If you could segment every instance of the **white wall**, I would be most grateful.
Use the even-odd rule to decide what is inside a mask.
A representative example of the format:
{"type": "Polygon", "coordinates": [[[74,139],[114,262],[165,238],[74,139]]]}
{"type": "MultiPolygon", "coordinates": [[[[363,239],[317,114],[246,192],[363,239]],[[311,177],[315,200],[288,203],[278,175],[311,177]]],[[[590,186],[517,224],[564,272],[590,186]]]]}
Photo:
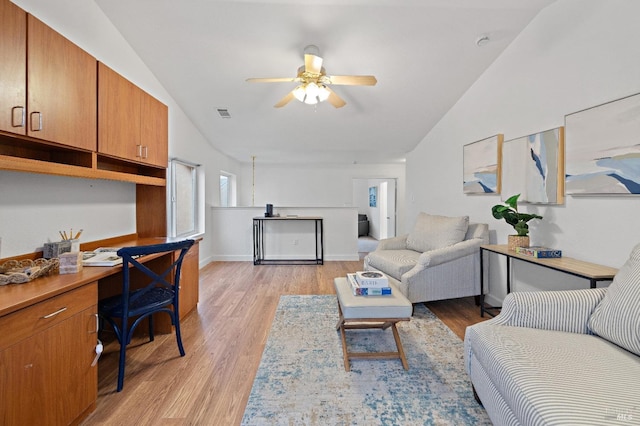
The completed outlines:
{"type": "MultiPolygon", "coordinates": [[[[117,182],[83,180],[0,171],[0,235],[2,242],[0,258],[36,251],[46,241],[59,239],[58,229],[85,228],[81,240],[88,241],[135,232],[135,192],[135,185],[117,182]],[[100,200],[99,204],[92,204],[89,200],[100,200]],[[51,200],[53,193],[57,202],[51,200]]],[[[200,246],[201,265],[211,257],[212,249],[209,218],[204,205],[219,205],[219,171],[223,169],[232,173],[239,173],[239,164],[213,149],[175,102],[93,1],[81,0],[14,0],[16,4],[34,15],[91,54],[169,106],[169,155],[202,165],[200,177],[205,184],[200,188],[202,209],[206,234],[200,246]]]]}
{"type": "MultiPolygon", "coordinates": [[[[500,196],[465,196],[462,191],[463,145],[503,132],[506,140],[564,125],[564,115],[625,96],[640,92],[640,26],[636,24],[640,11],[640,3],[636,0],[559,0],[543,10],[479,79],[423,140],[407,159],[407,205],[405,223],[410,223],[419,211],[450,215],[469,214],[472,221],[488,223],[492,231],[492,243],[504,244],[512,228],[491,216],[491,206],[500,202],[500,196]]],[[[523,210],[544,215],[543,221],[531,222],[531,244],[558,247],[568,256],[619,268],[626,260],[633,246],[640,241],[640,197],[576,197],[568,196],[564,206],[525,206],[523,210]]],[[[549,288],[585,288],[585,282],[558,274],[540,274],[540,270],[519,266],[514,273],[525,283],[516,289],[527,289],[545,286],[549,288]]],[[[493,258],[491,265],[491,295],[499,301],[504,295],[502,271],[504,264],[493,258]]]]}
{"type": "MultiPolygon", "coordinates": [[[[214,207],[211,212],[214,239],[213,260],[232,261],[251,261],[253,252],[253,217],[264,217],[265,207],[234,207],[230,208],[214,207]]],[[[274,215],[279,214],[280,216],[293,215],[323,218],[324,259],[328,261],[345,260],[358,260],[357,243],[357,207],[284,207],[274,206],[274,215]]],[[[294,258],[313,259],[315,255],[315,221],[289,221],[282,223],[266,223],[264,230],[265,259],[290,259],[294,258]]]]}
{"type": "Polygon", "coordinates": [[[252,194],[255,206],[264,206],[269,203],[275,206],[332,207],[359,206],[353,199],[353,179],[386,178],[397,179],[397,204],[398,216],[397,225],[398,229],[403,229],[403,223],[405,203],[405,164],[357,164],[345,166],[341,165],[310,165],[306,164],[296,165],[261,164],[256,158],[255,173],[255,192],[252,187],[253,177],[253,169],[251,164],[243,164],[239,187],[240,198],[238,206],[252,206],[252,194]]]}

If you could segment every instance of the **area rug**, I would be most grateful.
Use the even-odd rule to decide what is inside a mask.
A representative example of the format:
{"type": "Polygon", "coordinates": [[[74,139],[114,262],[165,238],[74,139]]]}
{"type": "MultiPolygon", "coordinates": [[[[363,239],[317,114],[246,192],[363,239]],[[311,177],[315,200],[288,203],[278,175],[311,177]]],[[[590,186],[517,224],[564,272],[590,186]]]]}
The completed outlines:
{"type": "MultiPolygon", "coordinates": [[[[268,339],[243,417],[242,425],[476,425],[491,424],[484,410],[474,399],[463,361],[463,342],[430,311],[421,304],[416,305],[412,321],[397,323],[410,369],[405,372],[399,360],[352,360],[350,373],[345,371],[339,332],[335,329],[338,319],[336,296],[281,296],[268,339]]],[[[347,340],[352,351],[393,351],[395,346],[391,330],[347,330],[347,340]]]]}

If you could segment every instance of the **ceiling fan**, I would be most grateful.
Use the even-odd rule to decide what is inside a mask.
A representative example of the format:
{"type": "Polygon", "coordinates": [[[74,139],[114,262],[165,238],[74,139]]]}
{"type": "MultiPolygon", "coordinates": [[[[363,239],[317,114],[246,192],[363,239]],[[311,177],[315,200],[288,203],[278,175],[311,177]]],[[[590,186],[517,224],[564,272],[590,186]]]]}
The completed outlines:
{"type": "Polygon", "coordinates": [[[322,67],[323,59],[319,54],[318,46],[310,45],[304,48],[304,65],[298,68],[297,76],[291,78],[287,77],[279,78],[249,78],[245,81],[252,82],[296,82],[300,84],[277,103],[273,106],[279,108],[284,106],[294,99],[312,105],[320,102],[327,101],[336,108],[342,107],[347,103],[330,89],[328,85],[362,85],[373,86],[378,82],[374,76],[362,75],[339,75],[335,76],[327,75],[324,68],[322,67]]]}

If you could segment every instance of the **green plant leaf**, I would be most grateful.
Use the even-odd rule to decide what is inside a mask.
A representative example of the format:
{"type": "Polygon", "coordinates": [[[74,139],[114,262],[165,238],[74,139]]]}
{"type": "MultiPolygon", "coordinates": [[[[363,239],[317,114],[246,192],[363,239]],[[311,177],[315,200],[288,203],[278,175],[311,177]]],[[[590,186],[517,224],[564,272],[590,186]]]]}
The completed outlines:
{"type": "Polygon", "coordinates": [[[537,214],[523,213],[519,213],[517,209],[517,200],[521,194],[517,194],[510,197],[502,204],[496,205],[492,207],[492,214],[495,219],[503,219],[514,228],[519,236],[528,236],[529,228],[527,222],[533,219],[542,219],[543,217],[537,214]]]}
{"type": "Polygon", "coordinates": [[[517,194],[510,197],[505,201],[505,204],[509,205],[512,208],[517,211],[517,203],[518,199],[521,194],[517,194]]]}

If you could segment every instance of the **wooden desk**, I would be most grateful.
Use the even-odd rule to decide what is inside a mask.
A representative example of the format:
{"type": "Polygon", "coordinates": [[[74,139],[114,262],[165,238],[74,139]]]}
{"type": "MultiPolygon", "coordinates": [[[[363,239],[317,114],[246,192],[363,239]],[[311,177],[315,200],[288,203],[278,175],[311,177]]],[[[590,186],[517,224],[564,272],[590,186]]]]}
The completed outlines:
{"type": "Polygon", "coordinates": [[[514,251],[508,250],[508,245],[481,245],[480,250],[481,297],[481,315],[483,318],[485,312],[492,314],[487,310],[500,309],[499,307],[489,307],[484,304],[484,252],[486,251],[507,257],[506,258],[506,279],[507,293],[511,293],[511,260],[515,259],[582,278],[589,280],[590,288],[596,288],[597,282],[602,281],[611,281],[618,271],[616,268],[596,264],[583,261],[568,257],[543,259],[519,254],[514,251]]]}
{"type": "MultiPolygon", "coordinates": [[[[99,294],[120,292],[122,265],[111,267],[84,267],[80,273],[42,277],[26,284],[11,284],[0,287],[0,360],[3,376],[0,388],[0,424],[28,424],[53,425],[77,423],[95,409],[97,397],[97,366],[92,366],[97,338],[97,305],[99,294]]],[[[182,270],[180,314],[181,318],[196,307],[198,296],[198,242],[185,257],[182,270]]],[[[117,247],[156,244],[171,241],[166,238],[142,238],[133,240],[120,240],[114,244],[99,244],[117,247]]],[[[143,256],[142,263],[156,262],[167,265],[173,260],[164,255],[143,256]]],[[[168,315],[165,323],[158,324],[159,332],[172,332],[168,315]]],[[[88,244],[81,249],[90,250],[98,246],[88,244]]]]}

